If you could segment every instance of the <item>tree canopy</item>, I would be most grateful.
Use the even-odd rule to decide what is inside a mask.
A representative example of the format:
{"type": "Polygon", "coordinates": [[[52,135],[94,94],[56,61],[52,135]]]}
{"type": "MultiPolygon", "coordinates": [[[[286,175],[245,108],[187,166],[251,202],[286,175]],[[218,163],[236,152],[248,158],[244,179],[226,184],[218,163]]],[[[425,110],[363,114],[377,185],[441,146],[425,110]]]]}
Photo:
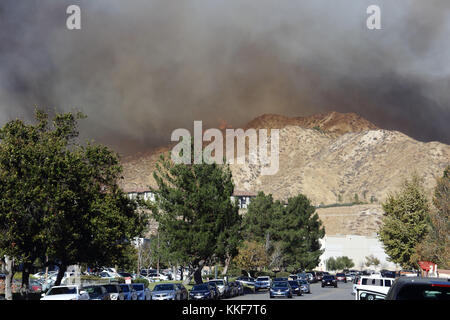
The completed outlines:
{"type": "Polygon", "coordinates": [[[400,191],[395,194],[391,194],[382,206],[385,213],[379,233],[379,237],[384,247],[386,253],[393,262],[399,264],[404,268],[417,268],[417,262],[415,258],[417,244],[424,238],[427,233],[427,221],[429,218],[429,205],[419,179],[414,175],[411,180],[405,180],[400,191]]]}
{"type": "MultiPolygon", "coordinates": [[[[85,263],[92,265],[119,263],[127,256],[126,252],[131,244],[131,240],[141,234],[146,222],[146,216],[138,212],[135,202],[129,199],[119,187],[122,169],[117,154],[106,147],[89,143],[83,146],[77,142],[78,132],[77,122],[85,115],[68,113],[64,114],[56,114],[50,123],[46,112],[36,111],[37,124],[27,124],[20,120],[14,120],[7,123],[0,130],[0,231],[0,250],[4,254],[18,258],[26,265],[31,265],[37,257],[44,262],[48,256],[49,262],[60,267],[56,285],[60,282],[66,267],[71,264],[85,263]]],[[[24,284],[29,282],[26,274],[24,284]]]]}
{"type": "Polygon", "coordinates": [[[200,273],[205,263],[217,260],[223,261],[228,257],[237,253],[237,245],[239,244],[241,219],[239,215],[237,205],[230,200],[234,189],[231,173],[227,165],[211,164],[177,164],[162,155],[154,173],[154,177],[158,187],[151,190],[155,193],[155,203],[149,205],[158,224],[158,230],[167,241],[166,245],[172,253],[177,255],[180,260],[188,262],[192,273],[186,281],[190,280],[193,274],[197,283],[202,281],[200,273]]]}

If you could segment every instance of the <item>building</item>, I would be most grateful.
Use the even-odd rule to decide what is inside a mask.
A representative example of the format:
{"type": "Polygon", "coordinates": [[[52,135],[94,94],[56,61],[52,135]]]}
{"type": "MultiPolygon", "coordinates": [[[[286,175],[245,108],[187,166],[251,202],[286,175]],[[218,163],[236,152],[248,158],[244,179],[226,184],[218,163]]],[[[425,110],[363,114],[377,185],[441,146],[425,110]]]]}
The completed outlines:
{"type": "MultiPolygon", "coordinates": [[[[231,197],[232,201],[237,200],[237,202],[239,209],[247,209],[250,203],[251,199],[257,196],[257,194],[252,192],[246,191],[235,191],[231,197]]],[[[127,190],[125,191],[130,199],[135,199],[133,200],[141,199],[147,201],[155,201],[155,194],[147,189],[137,189],[135,190],[127,190]]]]}
{"type": "Polygon", "coordinates": [[[398,267],[393,263],[389,261],[381,243],[378,238],[358,235],[337,235],[333,236],[325,235],[324,239],[319,239],[324,252],[320,258],[320,263],[318,269],[323,271],[327,271],[326,266],[326,261],[332,257],[346,256],[353,260],[354,264],[355,264],[354,269],[370,269],[379,270],[383,269],[394,270],[398,270],[398,267]],[[372,255],[380,260],[380,264],[376,269],[374,266],[366,267],[365,264],[366,257],[372,255]]]}

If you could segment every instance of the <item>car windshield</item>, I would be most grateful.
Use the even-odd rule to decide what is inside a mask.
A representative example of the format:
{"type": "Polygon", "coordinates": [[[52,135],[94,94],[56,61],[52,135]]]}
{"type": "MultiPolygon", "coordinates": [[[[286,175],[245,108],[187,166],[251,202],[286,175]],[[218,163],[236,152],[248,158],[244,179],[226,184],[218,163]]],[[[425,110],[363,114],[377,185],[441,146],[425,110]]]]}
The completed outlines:
{"type": "Polygon", "coordinates": [[[439,300],[450,301],[450,285],[445,284],[439,285],[441,284],[435,285],[421,285],[407,284],[401,288],[398,294],[397,300],[439,300]]]}
{"type": "Polygon", "coordinates": [[[202,285],[197,285],[193,286],[192,290],[195,291],[202,291],[209,290],[209,289],[208,285],[204,284],[200,284],[202,285]]]}
{"type": "Polygon", "coordinates": [[[98,296],[102,294],[102,292],[101,287],[95,286],[91,286],[93,287],[85,287],[85,291],[88,292],[91,297],[96,296],[98,296]]]}
{"type": "Polygon", "coordinates": [[[299,283],[302,284],[307,284],[309,283],[305,280],[299,280],[299,283]]]}
{"type": "Polygon", "coordinates": [[[335,277],[328,275],[326,275],[322,278],[325,280],[333,280],[334,278],[335,277]]]}
{"type": "Polygon", "coordinates": [[[343,277],[346,275],[342,273],[338,273],[337,276],[339,277],[343,277]]]}
{"type": "Polygon", "coordinates": [[[110,293],[118,293],[118,287],[115,285],[106,285],[104,286],[107,292],[110,293]]]}
{"type": "Polygon", "coordinates": [[[224,281],[222,280],[213,280],[208,282],[212,284],[214,283],[220,286],[223,285],[224,285],[224,281]]]}
{"type": "Polygon", "coordinates": [[[269,277],[259,277],[258,276],[257,281],[269,281],[269,277]]]}
{"type": "Polygon", "coordinates": [[[144,290],[144,285],[142,284],[133,284],[132,286],[135,290],[139,291],[144,290]]]}
{"type": "Polygon", "coordinates": [[[46,294],[49,295],[53,295],[70,294],[76,294],[77,292],[77,291],[76,287],[56,287],[58,288],[53,288],[46,294]]]}
{"type": "Polygon", "coordinates": [[[175,290],[175,286],[172,284],[159,284],[154,287],[153,291],[166,291],[175,290]]]}
{"type": "Polygon", "coordinates": [[[217,287],[217,284],[214,282],[208,282],[209,285],[213,287],[217,287]]]}
{"type": "Polygon", "coordinates": [[[296,281],[288,281],[291,286],[298,286],[298,282],[296,281]]]}
{"type": "Polygon", "coordinates": [[[278,282],[274,282],[272,286],[272,287],[276,288],[281,287],[287,287],[289,286],[288,282],[282,281],[278,282]]]}

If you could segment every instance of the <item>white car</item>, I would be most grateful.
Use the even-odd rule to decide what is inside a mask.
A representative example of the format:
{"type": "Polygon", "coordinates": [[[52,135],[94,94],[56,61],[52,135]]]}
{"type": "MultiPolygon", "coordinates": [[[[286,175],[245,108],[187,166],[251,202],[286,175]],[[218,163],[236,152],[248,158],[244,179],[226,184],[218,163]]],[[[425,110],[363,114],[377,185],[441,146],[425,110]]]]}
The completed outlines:
{"type": "Polygon", "coordinates": [[[42,294],[41,300],[89,300],[89,294],[76,285],[71,286],[55,286],[50,289],[46,294],[42,294]]]}
{"type": "Polygon", "coordinates": [[[384,294],[386,295],[391,287],[395,279],[391,278],[384,278],[377,276],[361,276],[353,286],[353,292],[355,295],[355,299],[359,301],[359,296],[358,291],[364,290],[384,294]]]}

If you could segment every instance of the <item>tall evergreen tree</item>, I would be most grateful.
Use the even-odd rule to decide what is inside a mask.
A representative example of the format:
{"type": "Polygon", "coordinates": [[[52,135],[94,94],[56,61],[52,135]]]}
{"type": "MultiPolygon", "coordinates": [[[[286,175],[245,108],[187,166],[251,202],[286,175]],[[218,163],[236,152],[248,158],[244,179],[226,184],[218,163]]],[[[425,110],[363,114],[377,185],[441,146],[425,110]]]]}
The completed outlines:
{"type": "Polygon", "coordinates": [[[202,282],[201,271],[206,263],[215,259],[226,260],[228,256],[236,253],[234,247],[239,243],[240,234],[237,227],[241,222],[237,205],[230,200],[234,189],[231,172],[227,166],[216,164],[176,164],[168,158],[162,156],[154,173],[158,188],[151,188],[155,195],[155,204],[150,206],[155,218],[159,225],[158,232],[163,233],[170,251],[178,256],[180,260],[188,262],[191,271],[185,283],[188,283],[193,276],[197,284],[202,282]]]}
{"type": "Polygon", "coordinates": [[[400,265],[405,268],[417,268],[417,261],[415,258],[417,244],[424,238],[427,233],[427,222],[429,215],[429,205],[425,193],[417,176],[413,176],[411,180],[404,181],[400,192],[389,196],[385,203],[383,203],[383,210],[385,212],[379,232],[379,237],[391,261],[400,265]]]}
{"type": "Polygon", "coordinates": [[[310,269],[316,268],[320,261],[320,257],[323,252],[319,240],[324,237],[325,231],[314,207],[306,196],[300,195],[288,199],[287,205],[277,219],[274,220],[275,238],[281,241],[284,260],[285,268],[291,271],[310,269]]]}

